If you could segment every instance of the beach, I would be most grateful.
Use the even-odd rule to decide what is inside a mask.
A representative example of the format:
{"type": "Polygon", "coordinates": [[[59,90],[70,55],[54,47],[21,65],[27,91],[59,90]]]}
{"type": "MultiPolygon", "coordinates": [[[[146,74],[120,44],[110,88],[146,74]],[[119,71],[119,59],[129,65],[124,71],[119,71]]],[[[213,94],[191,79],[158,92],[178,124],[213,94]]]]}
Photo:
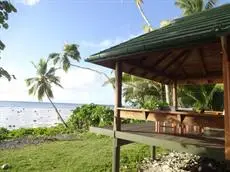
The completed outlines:
{"type": "MultiPolygon", "coordinates": [[[[53,107],[49,103],[33,102],[16,102],[4,101],[0,101],[0,127],[3,127],[9,129],[27,128],[42,127],[46,127],[53,126],[60,122],[60,120],[58,120],[57,115],[53,107]]],[[[63,103],[57,103],[56,105],[60,113],[64,119],[65,120],[67,120],[71,113],[73,109],[80,105],[75,104],[63,103]]]]}

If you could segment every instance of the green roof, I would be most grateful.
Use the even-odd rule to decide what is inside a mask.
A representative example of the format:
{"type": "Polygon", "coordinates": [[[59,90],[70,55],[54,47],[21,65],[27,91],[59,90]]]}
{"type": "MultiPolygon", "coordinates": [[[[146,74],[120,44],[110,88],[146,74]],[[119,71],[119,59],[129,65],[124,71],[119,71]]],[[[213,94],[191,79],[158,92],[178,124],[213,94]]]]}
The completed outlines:
{"type": "Polygon", "coordinates": [[[209,10],[185,17],[174,20],[171,24],[165,27],[158,29],[146,34],[142,35],[120,44],[90,56],[86,61],[94,63],[99,63],[105,61],[113,60],[121,57],[144,52],[160,51],[169,49],[174,48],[184,47],[188,46],[207,42],[216,41],[218,36],[224,35],[230,33],[230,3],[222,6],[209,10]]]}

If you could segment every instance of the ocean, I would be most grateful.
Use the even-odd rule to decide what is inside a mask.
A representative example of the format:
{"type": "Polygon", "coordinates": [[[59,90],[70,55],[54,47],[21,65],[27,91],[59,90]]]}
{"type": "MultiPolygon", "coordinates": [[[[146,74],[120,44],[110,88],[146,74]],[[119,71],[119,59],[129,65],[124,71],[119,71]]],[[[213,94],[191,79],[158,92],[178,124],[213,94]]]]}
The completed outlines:
{"type": "MultiPolygon", "coordinates": [[[[8,101],[0,101],[0,127],[4,127],[10,129],[26,128],[33,127],[42,127],[53,126],[60,122],[57,118],[57,116],[51,104],[50,103],[42,102],[30,102],[8,101]]],[[[63,103],[55,103],[60,113],[65,120],[67,120],[71,113],[73,109],[74,109],[78,106],[81,106],[81,104],[63,103]]]]}

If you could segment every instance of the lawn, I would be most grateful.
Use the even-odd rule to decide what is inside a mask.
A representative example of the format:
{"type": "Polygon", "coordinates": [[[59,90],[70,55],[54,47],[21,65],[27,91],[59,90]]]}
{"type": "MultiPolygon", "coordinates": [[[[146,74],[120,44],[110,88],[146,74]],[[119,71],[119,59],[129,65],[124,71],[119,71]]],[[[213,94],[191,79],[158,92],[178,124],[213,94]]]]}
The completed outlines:
{"type": "MultiPolygon", "coordinates": [[[[99,171],[103,172],[106,171],[110,172],[112,164],[112,139],[108,137],[102,136],[97,136],[93,134],[83,134],[80,138],[75,140],[69,141],[57,141],[49,143],[45,143],[38,145],[29,145],[23,148],[20,148],[8,150],[0,150],[0,165],[5,163],[9,163],[11,167],[9,171],[17,171],[21,172],[32,171],[38,171],[73,172],[95,172],[99,171]]],[[[150,157],[149,147],[145,145],[137,144],[128,144],[130,145],[123,146],[121,152],[121,161],[122,171],[136,171],[136,167],[138,163],[145,157],[150,157]]]]}

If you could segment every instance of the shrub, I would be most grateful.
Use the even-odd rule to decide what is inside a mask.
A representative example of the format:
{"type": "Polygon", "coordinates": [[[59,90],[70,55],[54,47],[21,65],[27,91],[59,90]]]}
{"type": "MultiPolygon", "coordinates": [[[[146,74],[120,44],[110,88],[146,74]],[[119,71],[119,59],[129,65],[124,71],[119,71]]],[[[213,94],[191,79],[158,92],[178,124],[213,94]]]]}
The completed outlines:
{"type": "Polygon", "coordinates": [[[49,127],[29,128],[23,128],[12,130],[10,131],[4,128],[0,128],[0,140],[3,140],[9,138],[19,138],[27,136],[55,136],[59,134],[68,134],[73,132],[74,131],[69,128],[67,128],[62,124],[58,124],[58,125],[53,127],[49,127]]]}
{"type": "Polygon", "coordinates": [[[68,124],[71,128],[76,129],[88,129],[90,125],[91,126],[99,126],[101,127],[107,125],[111,125],[113,121],[113,111],[111,108],[104,106],[92,104],[87,104],[89,105],[84,105],[80,107],[77,107],[73,112],[68,121],[68,124]]]}
{"type": "Polygon", "coordinates": [[[8,136],[9,130],[8,130],[5,128],[0,128],[0,140],[3,140],[8,138],[8,136]]]}

